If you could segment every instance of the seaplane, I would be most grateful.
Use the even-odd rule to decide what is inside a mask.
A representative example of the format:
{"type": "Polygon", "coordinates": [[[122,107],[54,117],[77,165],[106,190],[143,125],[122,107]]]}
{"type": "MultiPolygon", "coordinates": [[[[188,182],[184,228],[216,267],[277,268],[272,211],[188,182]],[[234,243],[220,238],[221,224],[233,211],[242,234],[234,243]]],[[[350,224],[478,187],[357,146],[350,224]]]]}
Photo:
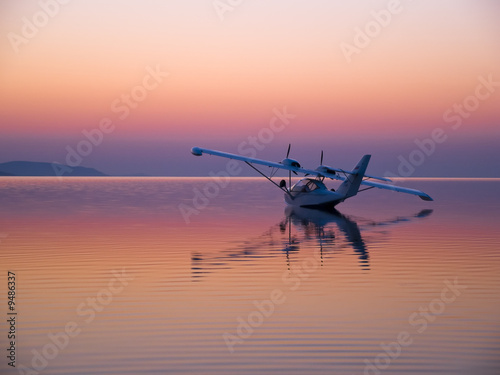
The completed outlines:
{"type": "Polygon", "coordinates": [[[286,156],[281,162],[273,162],[220,151],[197,147],[191,148],[191,153],[196,156],[200,156],[204,154],[226,158],[244,162],[284,192],[284,198],[287,205],[308,208],[330,209],[349,198],[356,196],[360,192],[375,188],[384,189],[418,196],[425,201],[433,201],[429,195],[419,190],[402,187],[392,184],[389,178],[369,175],[365,173],[372,155],[364,155],[352,171],[323,165],[323,150],[321,153],[320,166],[315,169],[304,169],[298,161],[289,157],[291,145],[289,144],[286,156]],[[279,184],[272,179],[278,170],[288,170],[289,184],[282,178],[279,184]],[[333,180],[343,181],[337,189],[328,189],[324,182],[326,178],[333,180]],[[301,174],[306,176],[292,186],[291,179],[292,173],[296,175],[301,174]],[[266,166],[271,168],[269,175],[261,171],[257,166],[266,166]]]}

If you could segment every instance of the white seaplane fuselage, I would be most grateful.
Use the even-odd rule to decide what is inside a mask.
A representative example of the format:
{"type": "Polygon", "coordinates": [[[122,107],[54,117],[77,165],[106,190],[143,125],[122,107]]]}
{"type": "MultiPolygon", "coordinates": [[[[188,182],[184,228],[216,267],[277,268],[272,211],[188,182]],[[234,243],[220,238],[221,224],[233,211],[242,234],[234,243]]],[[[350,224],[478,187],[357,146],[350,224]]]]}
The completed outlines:
{"type": "Polygon", "coordinates": [[[308,178],[303,178],[292,187],[289,192],[284,193],[285,202],[290,205],[302,207],[315,207],[328,206],[332,207],[343,201],[344,196],[328,189],[323,182],[317,179],[308,178]]]}

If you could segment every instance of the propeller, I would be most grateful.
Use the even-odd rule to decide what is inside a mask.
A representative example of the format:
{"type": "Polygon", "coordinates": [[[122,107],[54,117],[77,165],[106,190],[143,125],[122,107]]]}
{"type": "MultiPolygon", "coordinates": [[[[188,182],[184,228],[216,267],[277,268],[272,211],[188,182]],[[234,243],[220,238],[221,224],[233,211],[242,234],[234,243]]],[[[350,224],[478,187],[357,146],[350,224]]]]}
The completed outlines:
{"type": "MultiPolygon", "coordinates": [[[[320,165],[316,170],[322,173],[327,173],[335,175],[336,174],[335,170],[331,169],[330,167],[326,166],[323,165],[324,154],[323,150],[321,150],[320,163],[320,165]]],[[[320,176],[324,179],[326,177],[322,176],[320,176]]]]}
{"type": "MultiPolygon", "coordinates": [[[[289,171],[289,189],[290,191],[292,187],[291,182],[291,171],[289,171]]],[[[289,144],[286,157],[288,160],[290,149],[291,149],[291,145],[289,142],[289,144]]],[[[296,174],[295,171],[294,173],[296,174]]]]}
{"type": "MultiPolygon", "coordinates": [[[[297,161],[290,159],[289,160],[289,156],[291,148],[291,143],[289,143],[286,155],[286,157],[282,162],[283,164],[300,167],[300,165],[297,161]]],[[[291,189],[291,175],[292,171],[289,170],[289,189],[291,189]]],[[[294,171],[292,172],[296,175],[298,174],[294,171]]]]}
{"type": "MultiPolygon", "coordinates": [[[[324,154],[322,149],[321,151],[320,162],[320,167],[317,168],[319,168],[323,166],[323,158],[324,154]]],[[[309,176],[310,174],[308,173],[306,174],[305,175],[305,176],[309,176]]]]}

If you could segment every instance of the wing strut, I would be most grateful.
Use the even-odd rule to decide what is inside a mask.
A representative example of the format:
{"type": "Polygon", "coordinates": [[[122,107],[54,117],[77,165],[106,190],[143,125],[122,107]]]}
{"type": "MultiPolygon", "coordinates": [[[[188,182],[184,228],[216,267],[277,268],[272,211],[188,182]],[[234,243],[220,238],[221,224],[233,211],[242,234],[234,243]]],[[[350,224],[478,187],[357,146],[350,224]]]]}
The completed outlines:
{"type": "Polygon", "coordinates": [[[361,190],[358,190],[358,193],[364,191],[369,190],[375,188],[374,186],[366,188],[365,188],[361,190]]]}
{"type": "Polygon", "coordinates": [[[274,181],[272,179],[262,172],[257,168],[247,161],[245,161],[245,163],[256,171],[272,183],[280,189],[286,193],[293,199],[292,195],[291,195],[290,191],[285,188],[283,188],[274,181]]]}

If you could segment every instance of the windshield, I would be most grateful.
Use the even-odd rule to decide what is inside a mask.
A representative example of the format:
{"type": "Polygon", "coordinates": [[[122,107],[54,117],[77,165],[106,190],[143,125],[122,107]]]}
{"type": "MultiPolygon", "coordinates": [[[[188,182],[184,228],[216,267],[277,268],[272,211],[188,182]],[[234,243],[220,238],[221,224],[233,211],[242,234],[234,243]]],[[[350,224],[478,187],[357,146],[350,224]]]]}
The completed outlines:
{"type": "Polygon", "coordinates": [[[303,179],[296,184],[292,187],[292,191],[297,192],[306,192],[313,191],[317,189],[322,189],[322,188],[326,189],[325,185],[320,181],[318,180],[307,179],[303,179]]]}

